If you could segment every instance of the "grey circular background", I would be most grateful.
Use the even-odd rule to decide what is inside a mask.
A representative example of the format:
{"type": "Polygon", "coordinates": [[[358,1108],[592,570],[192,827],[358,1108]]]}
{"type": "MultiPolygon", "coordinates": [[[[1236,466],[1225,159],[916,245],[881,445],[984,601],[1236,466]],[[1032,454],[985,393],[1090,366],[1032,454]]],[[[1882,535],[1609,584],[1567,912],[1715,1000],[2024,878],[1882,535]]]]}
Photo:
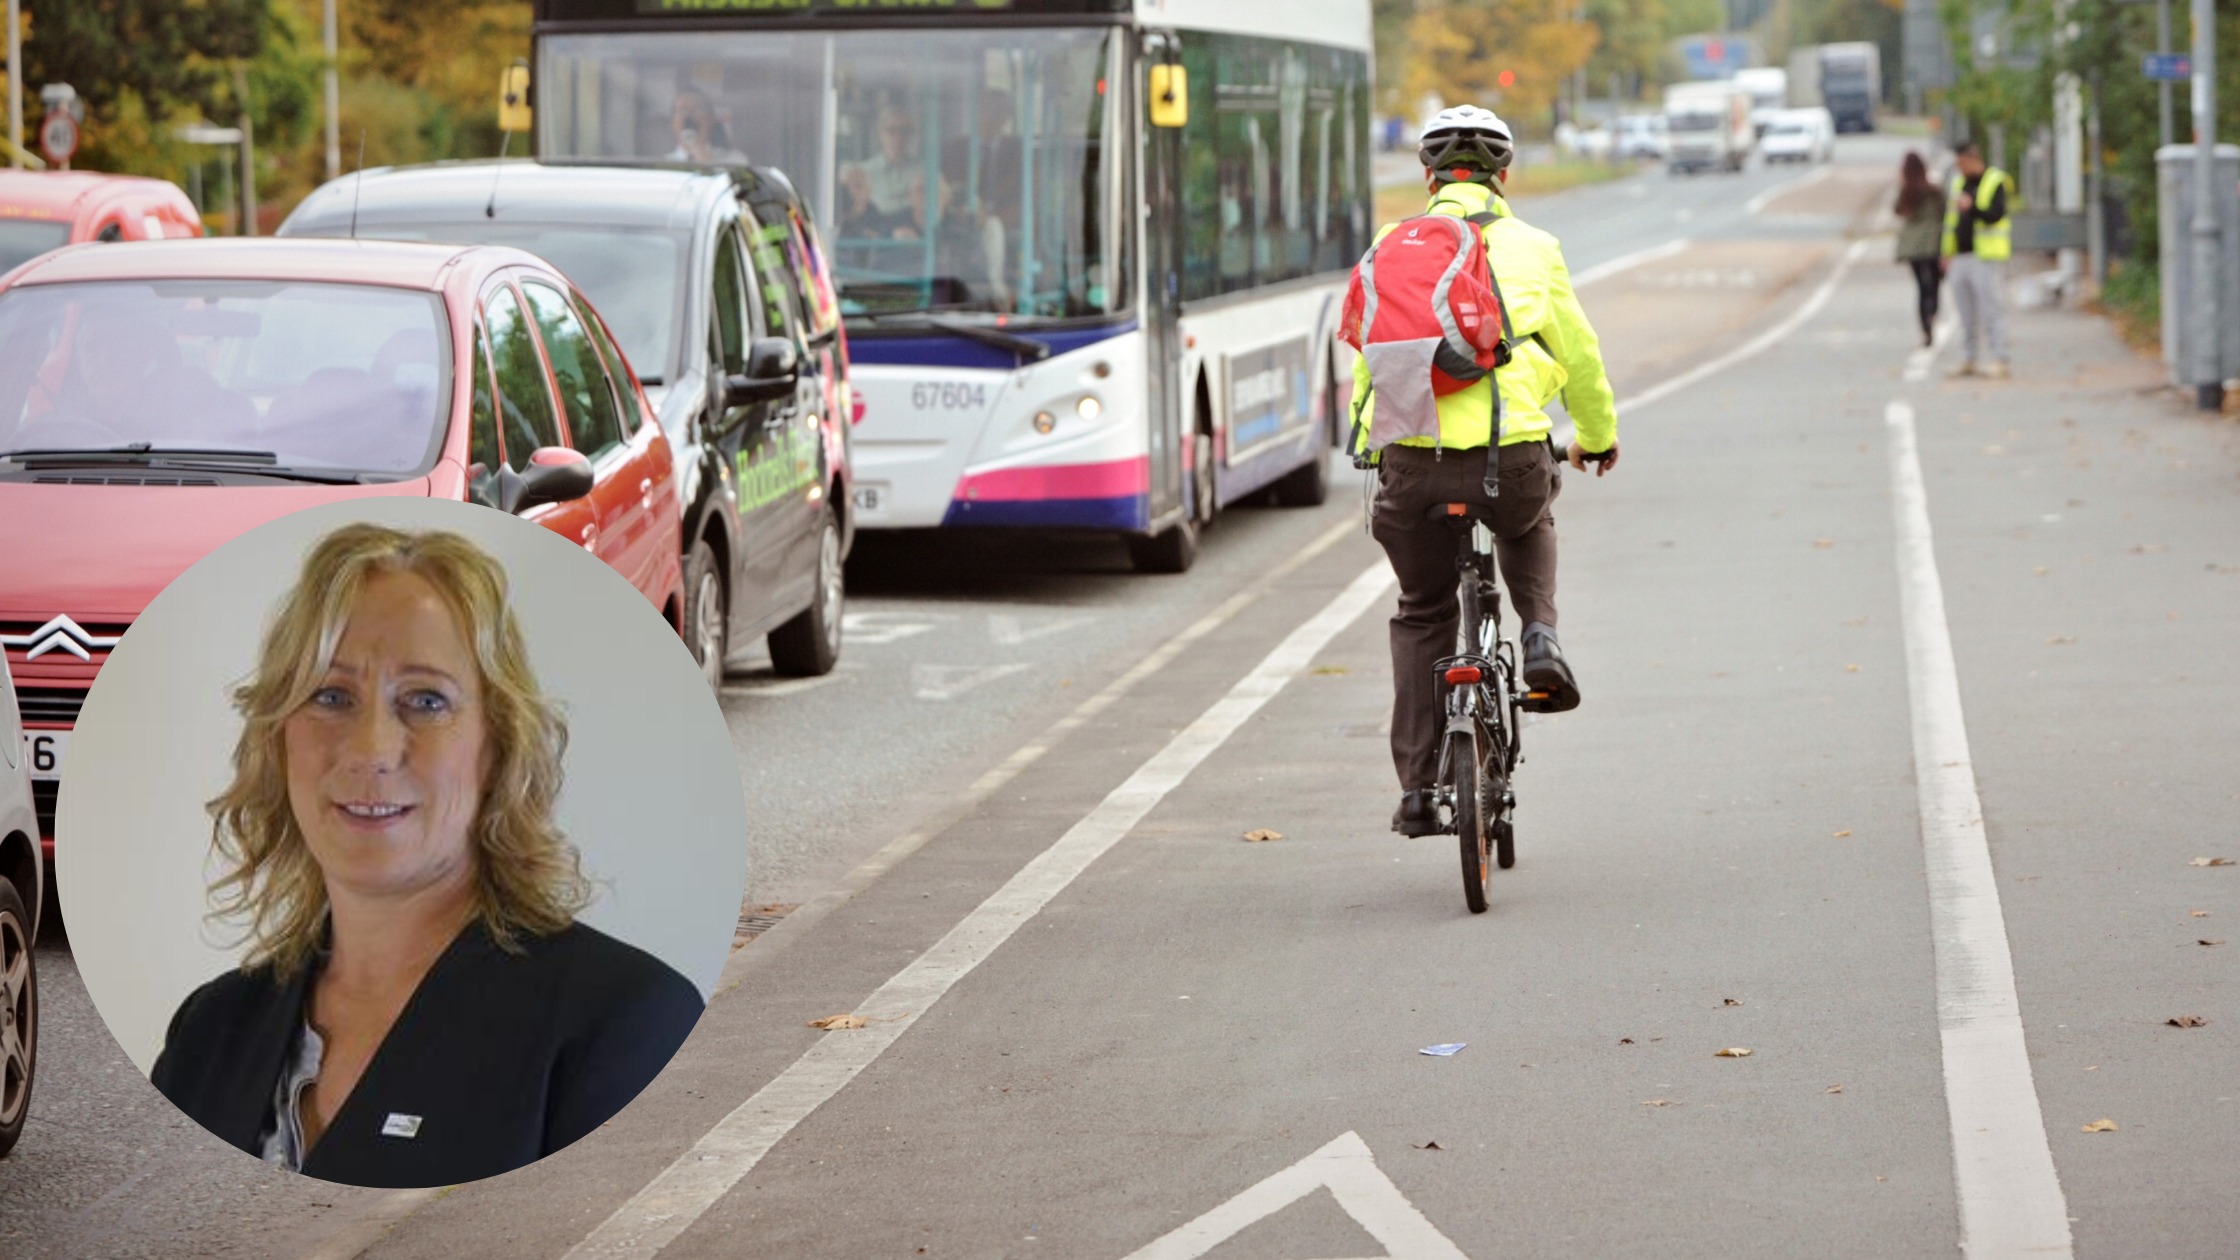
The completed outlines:
{"type": "Polygon", "coordinates": [[[709,996],[732,943],[747,870],[745,807],[733,747],[719,709],[683,644],[643,595],[601,561],[543,527],[480,506],[414,497],[370,497],[305,509],[237,537],[199,561],[153,600],[104,663],[74,729],[60,784],[55,847],[57,882],[73,952],[87,991],[112,1033],[143,1073],[152,1067],[170,1017],[189,991],[235,966],[246,949],[238,924],[208,919],[207,887],[214,876],[206,802],[225,787],[240,723],[228,693],[253,670],[263,630],[315,541],[349,522],[371,521],[406,529],[445,529],[467,536],[506,567],[514,606],[541,688],[564,707],[570,732],[558,818],[598,890],[581,921],[660,957],[709,996]]]}

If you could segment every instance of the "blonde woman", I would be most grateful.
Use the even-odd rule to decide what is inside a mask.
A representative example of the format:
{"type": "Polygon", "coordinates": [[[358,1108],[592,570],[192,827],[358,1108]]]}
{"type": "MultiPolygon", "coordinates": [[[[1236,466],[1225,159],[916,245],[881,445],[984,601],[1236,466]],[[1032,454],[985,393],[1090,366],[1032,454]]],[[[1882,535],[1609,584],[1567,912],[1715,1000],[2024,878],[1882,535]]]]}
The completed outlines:
{"type": "Polygon", "coordinates": [[[229,787],[209,804],[223,875],[212,890],[220,913],[244,921],[251,946],[241,967],[196,989],[174,1015],[152,1075],[156,1087],[198,1123],[242,1150],[321,1179],[382,1188],[453,1184],[527,1165],[591,1132],[650,1083],[696,1022],[703,1004],[693,984],[655,957],[574,921],[591,896],[575,851],[553,824],[567,730],[558,709],[539,692],[498,563],[462,536],[351,524],[317,543],[264,637],[255,674],[233,693],[243,719],[229,787]]]}

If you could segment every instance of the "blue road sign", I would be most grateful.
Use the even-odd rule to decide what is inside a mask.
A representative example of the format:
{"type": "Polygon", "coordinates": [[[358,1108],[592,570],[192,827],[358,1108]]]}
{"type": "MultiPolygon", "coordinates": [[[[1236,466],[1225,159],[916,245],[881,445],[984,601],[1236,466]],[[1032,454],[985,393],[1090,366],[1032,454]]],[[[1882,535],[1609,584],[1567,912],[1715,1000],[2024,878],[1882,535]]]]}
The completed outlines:
{"type": "Polygon", "coordinates": [[[2183,81],[2190,78],[2190,57],[2184,54],[2170,53],[2150,53],[2142,56],[2142,70],[2144,77],[2151,81],[2183,81]]]}

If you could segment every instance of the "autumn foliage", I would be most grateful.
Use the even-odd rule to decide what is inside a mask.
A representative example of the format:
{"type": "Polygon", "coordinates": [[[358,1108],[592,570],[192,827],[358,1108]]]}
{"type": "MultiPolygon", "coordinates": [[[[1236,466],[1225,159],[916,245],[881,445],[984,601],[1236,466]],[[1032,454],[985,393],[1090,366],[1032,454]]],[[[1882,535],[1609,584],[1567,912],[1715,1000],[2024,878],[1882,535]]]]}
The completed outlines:
{"type": "Polygon", "coordinates": [[[1412,102],[1429,93],[1450,104],[1473,103],[1493,108],[1508,118],[1527,125],[1546,119],[1566,80],[1592,56],[1600,38],[1597,26],[1581,19],[1577,0],[1425,0],[1407,21],[1406,34],[1411,54],[1402,72],[1405,97],[1412,102]]]}

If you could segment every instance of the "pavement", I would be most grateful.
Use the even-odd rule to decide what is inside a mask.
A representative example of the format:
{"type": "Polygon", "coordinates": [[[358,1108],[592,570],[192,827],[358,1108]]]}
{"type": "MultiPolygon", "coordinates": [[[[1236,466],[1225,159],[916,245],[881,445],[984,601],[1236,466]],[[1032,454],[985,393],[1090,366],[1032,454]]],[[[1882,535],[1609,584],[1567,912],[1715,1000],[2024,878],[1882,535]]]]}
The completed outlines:
{"type": "Polygon", "coordinates": [[[766,915],[684,1050],[646,1094],[591,1139],[521,1172],[433,1195],[350,1190],[264,1170],[169,1113],[82,1008],[60,939],[41,949],[49,1017],[31,1129],[0,1172],[0,1254],[51,1256],[1100,1256],[1104,1257],[1922,1255],[2224,1256],[2240,1232],[2239,974],[2240,886],[2240,835],[2230,716],[2239,702],[2240,428],[2191,411],[2100,319],[2070,310],[2015,311],[2015,381],[1946,382],[1953,349],[1917,354],[1910,281],[1876,233],[1896,146],[1847,139],[1834,172],[1629,180],[1537,200],[1523,213],[1562,236],[1620,387],[1625,460],[1607,479],[1571,475],[1561,499],[1563,636],[1587,703],[1526,727],[1515,869],[1495,874],[1490,914],[1465,911],[1452,838],[1393,838],[1385,575],[1350,469],[1322,509],[1232,511],[1191,575],[1141,579],[1104,543],[908,537],[869,540],[850,568],[856,615],[840,681],[796,690],[749,670],[725,700],[755,804],[751,901],[804,908],[766,915]],[[867,1026],[820,1032],[806,1022],[844,1012],[867,1026]]]}

